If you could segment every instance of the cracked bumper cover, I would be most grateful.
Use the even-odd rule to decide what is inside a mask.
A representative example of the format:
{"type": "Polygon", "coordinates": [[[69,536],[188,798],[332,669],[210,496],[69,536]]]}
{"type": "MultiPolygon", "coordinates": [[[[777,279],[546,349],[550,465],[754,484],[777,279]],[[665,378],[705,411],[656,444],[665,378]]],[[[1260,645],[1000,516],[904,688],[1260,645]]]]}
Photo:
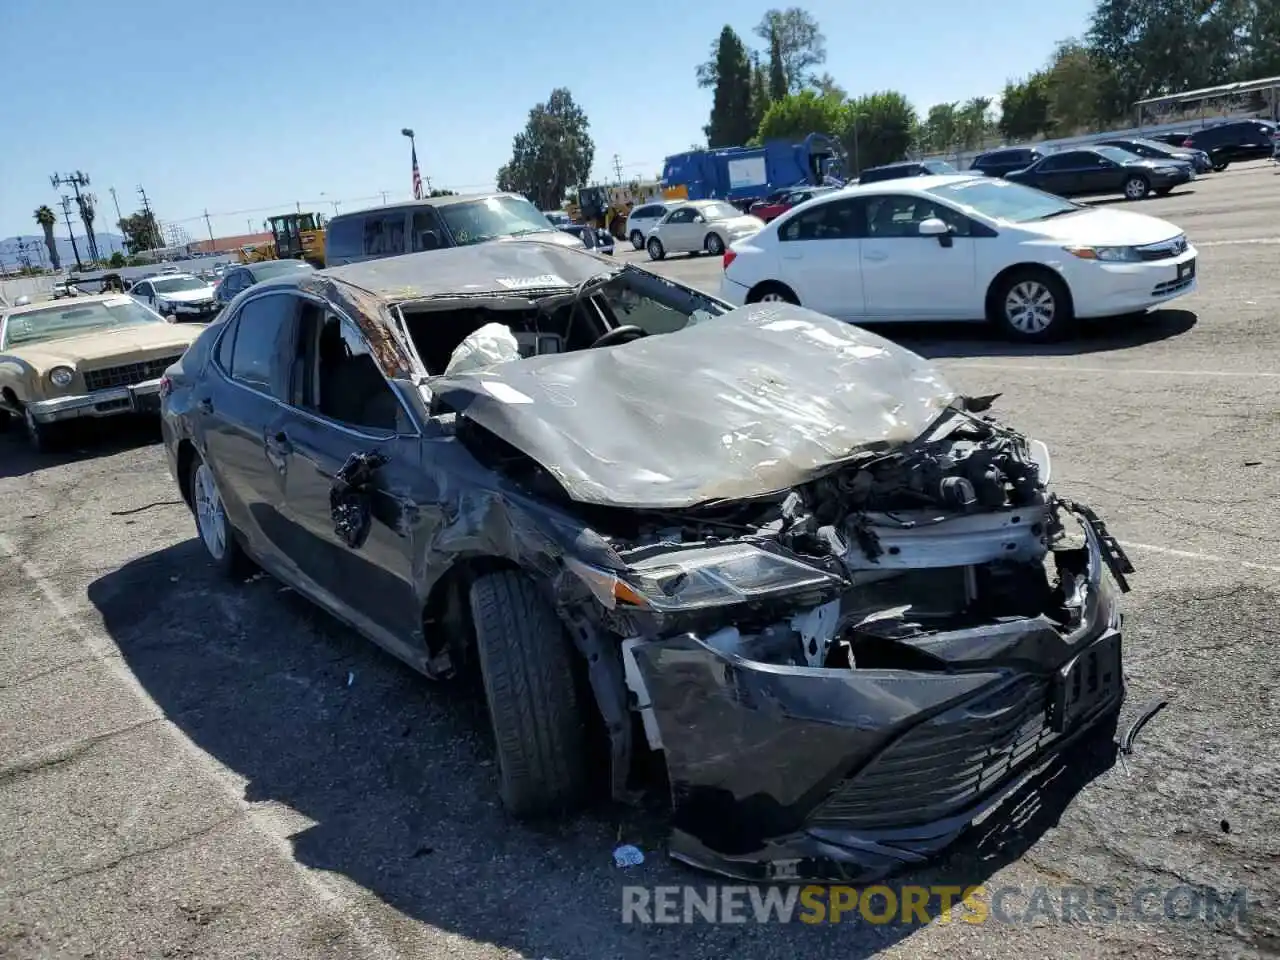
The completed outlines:
{"type": "Polygon", "coordinates": [[[718,874],[754,881],[785,880],[866,883],[936,855],[1071,742],[1115,715],[1125,696],[1121,662],[1121,619],[1106,568],[1116,569],[1105,529],[1085,523],[1088,584],[1077,628],[1067,635],[1043,617],[933,634],[920,641],[946,671],[828,669],[769,665],[718,652],[693,634],[635,645],[630,651],[647,689],[651,717],[661,736],[673,792],[672,857],[718,874]]]}

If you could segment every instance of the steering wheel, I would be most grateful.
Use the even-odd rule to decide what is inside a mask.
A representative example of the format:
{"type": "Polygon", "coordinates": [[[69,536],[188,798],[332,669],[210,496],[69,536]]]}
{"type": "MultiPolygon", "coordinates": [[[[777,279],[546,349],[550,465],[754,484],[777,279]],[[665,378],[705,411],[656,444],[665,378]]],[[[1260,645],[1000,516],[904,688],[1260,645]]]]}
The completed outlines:
{"type": "Polygon", "coordinates": [[[590,345],[589,349],[612,346],[633,341],[648,335],[647,331],[636,325],[622,325],[605,333],[590,345]]]}

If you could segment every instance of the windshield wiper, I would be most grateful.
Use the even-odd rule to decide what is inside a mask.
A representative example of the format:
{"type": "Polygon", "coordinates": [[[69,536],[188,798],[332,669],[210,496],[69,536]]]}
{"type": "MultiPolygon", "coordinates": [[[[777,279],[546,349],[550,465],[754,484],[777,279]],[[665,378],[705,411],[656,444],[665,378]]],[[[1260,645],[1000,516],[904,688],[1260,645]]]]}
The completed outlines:
{"type": "Polygon", "coordinates": [[[1085,208],[1081,207],[1076,207],[1072,208],[1059,210],[1046,214],[1036,219],[1041,221],[1061,216],[1078,212],[1085,208]]]}
{"type": "Polygon", "coordinates": [[[522,236],[534,233],[545,232],[553,232],[554,228],[528,228],[512,232],[507,236],[522,236]]]}

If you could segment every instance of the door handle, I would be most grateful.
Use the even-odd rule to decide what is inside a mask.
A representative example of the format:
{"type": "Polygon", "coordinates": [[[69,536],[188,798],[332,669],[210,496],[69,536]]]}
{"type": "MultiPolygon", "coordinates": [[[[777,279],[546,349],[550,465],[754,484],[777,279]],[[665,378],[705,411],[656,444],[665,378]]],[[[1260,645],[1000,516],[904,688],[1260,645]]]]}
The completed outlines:
{"type": "Polygon", "coordinates": [[[880,262],[888,259],[888,254],[881,251],[876,251],[872,250],[863,254],[863,259],[874,262],[880,262]]]}

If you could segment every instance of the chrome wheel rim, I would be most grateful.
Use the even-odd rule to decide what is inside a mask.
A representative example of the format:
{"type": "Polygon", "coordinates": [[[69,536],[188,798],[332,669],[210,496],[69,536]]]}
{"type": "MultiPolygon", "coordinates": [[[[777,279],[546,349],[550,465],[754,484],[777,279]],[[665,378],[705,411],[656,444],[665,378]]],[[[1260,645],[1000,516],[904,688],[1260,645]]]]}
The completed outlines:
{"type": "Polygon", "coordinates": [[[212,474],[206,464],[201,463],[195,474],[194,494],[197,522],[201,538],[210,554],[216,560],[221,560],[226,553],[226,532],[225,511],[212,474]]]}
{"type": "Polygon", "coordinates": [[[631,237],[631,241],[636,250],[644,249],[644,242],[642,234],[638,231],[634,231],[631,237]]]}
{"type": "Polygon", "coordinates": [[[719,237],[713,234],[708,238],[707,243],[708,250],[712,255],[717,255],[723,252],[723,244],[719,237]]]}
{"type": "Polygon", "coordinates": [[[1010,325],[1024,333],[1041,333],[1053,323],[1056,311],[1056,303],[1052,291],[1044,284],[1038,281],[1028,280],[1016,284],[1008,293],[1005,303],[1005,313],[1010,325]]]}
{"type": "Polygon", "coordinates": [[[1132,198],[1137,199],[1141,198],[1146,192],[1145,184],[1137,179],[1133,179],[1127,184],[1126,191],[1127,195],[1132,198]]]}
{"type": "Polygon", "coordinates": [[[648,251],[651,257],[655,259],[659,258],[662,250],[661,245],[656,242],[651,242],[648,246],[648,251]]]}

